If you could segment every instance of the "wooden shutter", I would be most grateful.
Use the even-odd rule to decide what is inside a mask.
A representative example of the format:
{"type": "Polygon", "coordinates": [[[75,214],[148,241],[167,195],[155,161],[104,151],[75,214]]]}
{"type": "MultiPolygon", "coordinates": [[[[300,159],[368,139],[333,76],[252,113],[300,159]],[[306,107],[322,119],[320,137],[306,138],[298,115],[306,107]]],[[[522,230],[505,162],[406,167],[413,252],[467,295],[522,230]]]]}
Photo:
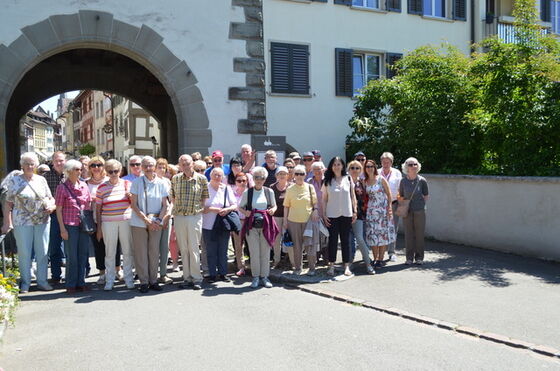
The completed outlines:
{"type": "Polygon", "coordinates": [[[352,5],[352,0],[334,0],[334,4],[350,6],[352,5]]]}
{"type": "Polygon", "coordinates": [[[396,12],[401,12],[401,0],[387,0],[386,3],[386,9],[387,11],[396,12]]]}
{"type": "Polygon", "coordinates": [[[271,93],[298,94],[309,94],[309,54],[307,45],[302,45],[282,43],[271,43],[270,51],[271,53],[271,93]]]}
{"type": "Polygon", "coordinates": [[[386,78],[391,78],[395,76],[396,75],[396,71],[391,68],[397,61],[401,59],[403,55],[399,53],[387,53],[386,56],[386,78]]]}
{"type": "Polygon", "coordinates": [[[315,2],[320,2],[325,3],[328,1],[326,0],[309,0],[315,2]]]}
{"type": "Polygon", "coordinates": [[[453,19],[458,20],[466,21],[467,18],[466,13],[466,0],[453,0],[453,19]]]}
{"type": "Polygon", "coordinates": [[[541,0],[540,7],[540,16],[542,21],[547,22],[551,22],[551,1],[549,0],[541,0]]]}
{"type": "Polygon", "coordinates": [[[352,60],[353,50],[349,49],[335,48],[335,84],[336,96],[344,96],[353,97],[353,69],[352,60]]]}
{"type": "Polygon", "coordinates": [[[417,14],[422,15],[423,13],[423,0],[408,0],[408,13],[411,14],[417,14]]]}

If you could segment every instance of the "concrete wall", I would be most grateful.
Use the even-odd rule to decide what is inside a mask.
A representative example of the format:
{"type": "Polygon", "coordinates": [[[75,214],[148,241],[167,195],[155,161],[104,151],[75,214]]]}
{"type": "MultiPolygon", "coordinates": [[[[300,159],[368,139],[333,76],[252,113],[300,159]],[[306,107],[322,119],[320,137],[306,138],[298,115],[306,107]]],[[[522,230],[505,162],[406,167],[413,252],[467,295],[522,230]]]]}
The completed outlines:
{"type": "Polygon", "coordinates": [[[552,260],[560,261],[560,218],[558,214],[560,207],[560,178],[530,177],[507,177],[422,174],[429,182],[430,200],[427,206],[427,216],[426,235],[440,240],[552,260]]]}

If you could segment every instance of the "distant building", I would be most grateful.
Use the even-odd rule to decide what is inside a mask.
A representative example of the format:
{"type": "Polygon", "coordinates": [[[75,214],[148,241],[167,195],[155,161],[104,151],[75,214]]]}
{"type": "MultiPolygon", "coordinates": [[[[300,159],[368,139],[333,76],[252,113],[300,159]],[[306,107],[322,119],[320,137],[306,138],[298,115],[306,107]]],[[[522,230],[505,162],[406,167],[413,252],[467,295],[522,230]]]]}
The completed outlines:
{"type": "Polygon", "coordinates": [[[54,120],[40,105],[36,110],[30,111],[20,120],[20,131],[22,138],[21,152],[35,152],[42,161],[49,159],[55,151],[61,149],[61,125],[54,120]]]}

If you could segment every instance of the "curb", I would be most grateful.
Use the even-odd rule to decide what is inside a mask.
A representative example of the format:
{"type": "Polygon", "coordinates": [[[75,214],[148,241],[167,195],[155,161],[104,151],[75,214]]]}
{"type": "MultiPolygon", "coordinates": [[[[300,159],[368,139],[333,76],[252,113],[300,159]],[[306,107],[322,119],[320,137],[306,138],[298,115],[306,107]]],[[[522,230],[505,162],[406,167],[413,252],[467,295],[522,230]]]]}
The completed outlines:
{"type": "Polygon", "coordinates": [[[271,273],[269,277],[274,282],[309,293],[353,305],[360,306],[419,323],[435,326],[441,329],[456,333],[460,333],[465,335],[519,349],[523,349],[548,357],[556,359],[560,359],[560,350],[549,346],[539,345],[524,341],[466,326],[464,326],[454,323],[435,319],[421,315],[404,311],[396,308],[381,305],[328,290],[313,287],[311,283],[300,280],[280,274],[271,273]]]}

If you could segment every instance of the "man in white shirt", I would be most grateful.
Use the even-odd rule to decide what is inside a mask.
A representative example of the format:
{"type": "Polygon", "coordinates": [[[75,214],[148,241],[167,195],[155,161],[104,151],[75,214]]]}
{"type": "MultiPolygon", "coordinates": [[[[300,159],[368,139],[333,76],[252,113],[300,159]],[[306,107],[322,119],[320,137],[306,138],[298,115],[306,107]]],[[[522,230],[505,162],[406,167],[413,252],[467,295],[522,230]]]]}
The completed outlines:
{"type": "MultiPolygon", "coordinates": [[[[393,155],[389,152],[384,152],[381,156],[380,160],[381,162],[382,168],[380,169],[380,173],[388,182],[392,197],[392,206],[393,216],[395,228],[395,233],[399,232],[398,231],[399,219],[395,212],[398,205],[397,200],[397,196],[400,182],[402,178],[401,172],[397,169],[392,167],[394,159],[393,155]]],[[[393,243],[388,246],[388,252],[390,261],[394,262],[397,260],[396,253],[396,239],[393,243]]]]}

